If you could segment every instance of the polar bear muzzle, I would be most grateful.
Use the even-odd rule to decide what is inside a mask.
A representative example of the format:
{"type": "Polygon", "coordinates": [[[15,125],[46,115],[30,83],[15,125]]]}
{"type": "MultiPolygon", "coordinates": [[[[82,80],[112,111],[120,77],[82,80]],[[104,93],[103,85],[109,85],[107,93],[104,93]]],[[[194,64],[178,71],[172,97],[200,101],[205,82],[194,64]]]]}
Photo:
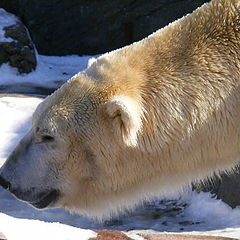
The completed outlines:
{"type": "Polygon", "coordinates": [[[61,193],[57,190],[56,185],[51,186],[51,172],[47,170],[48,164],[44,161],[44,157],[39,152],[39,148],[41,149],[44,147],[32,142],[31,134],[27,134],[21,141],[6,161],[0,170],[0,186],[8,190],[17,198],[30,204],[36,208],[40,209],[48,207],[53,207],[59,198],[61,193]],[[33,153],[36,151],[36,154],[33,153]]]}
{"type": "Polygon", "coordinates": [[[36,208],[41,209],[51,206],[53,206],[55,202],[56,202],[60,195],[60,194],[59,190],[54,189],[52,190],[47,190],[43,192],[36,194],[34,193],[34,189],[33,191],[29,190],[30,191],[23,192],[19,189],[12,189],[11,187],[11,183],[10,183],[7,181],[1,176],[0,177],[0,186],[2,186],[4,188],[9,190],[14,196],[20,200],[27,202],[36,208]]]}

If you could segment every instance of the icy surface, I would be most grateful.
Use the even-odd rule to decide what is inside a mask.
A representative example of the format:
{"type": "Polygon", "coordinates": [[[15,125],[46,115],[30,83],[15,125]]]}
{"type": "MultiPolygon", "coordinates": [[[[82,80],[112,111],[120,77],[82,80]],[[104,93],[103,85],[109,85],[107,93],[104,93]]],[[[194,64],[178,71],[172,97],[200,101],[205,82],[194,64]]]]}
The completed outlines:
{"type": "Polygon", "coordinates": [[[15,15],[9,13],[4,10],[5,9],[0,8],[0,42],[10,42],[15,41],[11,38],[3,36],[5,35],[4,27],[10,26],[15,24],[18,20],[15,16],[15,15]]]}

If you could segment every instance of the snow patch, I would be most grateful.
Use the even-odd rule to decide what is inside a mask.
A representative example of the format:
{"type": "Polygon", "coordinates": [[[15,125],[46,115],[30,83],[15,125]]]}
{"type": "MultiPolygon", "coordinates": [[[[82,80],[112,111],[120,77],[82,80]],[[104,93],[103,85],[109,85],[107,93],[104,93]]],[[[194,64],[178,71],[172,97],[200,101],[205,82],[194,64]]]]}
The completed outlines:
{"type": "Polygon", "coordinates": [[[24,136],[29,129],[30,125],[31,116],[36,107],[43,99],[37,98],[32,98],[31,100],[28,98],[24,98],[2,97],[0,100],[0,113],[1,117],[0,120],[0,166],[7,157],[12,150],[20,139],[20,138],[24,136]]]}
{"type": "Polygon", "coordinates": [[[36,70],[30,73],[26,74],[19,74],[17,69],[10,66],[7,63],[0,66],[0,70],[1,82],[2,85],[12,85],[22,83],[29,83],[37,86],[41,86],[49,88],[56,88],[63,84],[67,80],[71,78],[72,76],[85,69],[88,64],[88,60],[92,58],[92,56],[87,56],[81,57],[76,55],[62,56],[48,56],[38,55],[38,64],[36,70]]]}
{"type": "Polygon", "coordinates": [[[0,42],[10,42],[15,41],[11,38],[7,37],[5,37],[5,32],[4,27],[9,27],[7,26],[15,25],[18,21],[17,17],[14,15],[7,12],[2,8],[0,8],[0,42]]]}
{"type": "MultiPolygon", "coordinates": [[[[189,191],[183,195],[181,201],[189,203],[189,207],[186,209],[185,214],[192,219],[193,222],[203,222],[206,230],[231,228],[233,227],[240,228],[240,208],[239,206],[233,209],[222,201],[211,196],[211,194],[202,192],[198,193],[189,191]]],[[[240,233],[239,236],[240,238],[240,233]]]]}
{"type": "Polygon", "coordinates": [[[33,240],[31,239],[38,240],[48,239],[69,240],[88,240],[89,238],[93,238],[97,236],[97,235],[94,231],[76,228],[58,223],[46,223],[38,220],[18,219],[8,216],[5,214],[0,213],[0,231],[4,233],[8,240],[33,240]]]}

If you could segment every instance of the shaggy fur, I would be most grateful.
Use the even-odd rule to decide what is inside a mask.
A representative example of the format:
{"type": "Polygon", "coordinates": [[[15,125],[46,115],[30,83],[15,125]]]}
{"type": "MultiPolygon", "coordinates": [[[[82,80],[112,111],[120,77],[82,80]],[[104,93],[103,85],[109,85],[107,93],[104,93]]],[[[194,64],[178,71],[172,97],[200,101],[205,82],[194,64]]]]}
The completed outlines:
{"type": "Polygon", "coordinates": [[[21,154],[19,148],[12,154],[2,170],[1,176],[11,183],[11,187],[22,190],[19,198],[29,202],[41,191],[54,188],[60,191],[60,197],[52,206],[61,206],[79,213],[99,217],[108,217],[151,197],[181,188],[196,180],[202,179],[222,170],[229,170],[238,162],[240,155],[240,58],[240,0],[214,0],[190,14],[151,35],[139,42],[104,55],[93,61],[87,70],[76,75],[40,105],[34,114],[32,129],[20,144],[21,154]],[[23,158],[20,169],[21,173],[9,173],[18,167],[23,158]],[[43,140],[45,135],[53,137],[52,141],[43,140]],[[31,191],[30,201],[26,196],[31,191]]]}

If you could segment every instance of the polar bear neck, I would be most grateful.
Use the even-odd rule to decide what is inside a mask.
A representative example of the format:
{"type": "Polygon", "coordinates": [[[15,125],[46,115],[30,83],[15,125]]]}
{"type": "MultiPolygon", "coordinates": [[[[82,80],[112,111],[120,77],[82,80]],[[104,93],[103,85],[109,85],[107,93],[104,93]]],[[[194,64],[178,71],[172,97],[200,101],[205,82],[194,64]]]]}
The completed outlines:
{"type": "MultiPolygon", "coordinates": [[[[230,98],[238,99],[239,75],[240,61],[239,57],[240,47],[240,23],[239,14],[240,6],[238,0],[213,0],[213,1],[196,10],[193,14],[187,16],[158,31],[142,41],[102,56],[87,72],[98,79],[113,86],[123,94],[127,91],[138,99],[145,108],[145,116],[143,120],[143,130],[146,134],[139,136],[140,147],[142,151],[157,157],[165,156],[166,161],[180,157],[192,159],[188,164],[189,169],[200,168],[207,168],[207,158],[218,159],[220,162],[212,161],[212,169],[223,166],[227,161],[234,162],[237,155],[236,151],[232,151],[234,147],[226,144],[233,141],[227,139],[231,136],[237,137],[233,132],[235,127],[227,125],[226,112],[230,114],[234,108],[238,109],[238,100],[234,106],[229,103],[230,98]],[[197,163],[201,157],[206,158],[201,167],[197,163]],[[211,129],[223,129],[220,134],[215,130],[209,135],[211,129]],[[221,151],[227,148],[230,150],[225,152],[221,151]],[[163,152],[159,156],[159,149],[163,152]],[[195,150],[201,146],[200,151],[195,150]]],[[[229,120],[234,122],[233,118],[239,118],[237,113],[229,120]]]]}

